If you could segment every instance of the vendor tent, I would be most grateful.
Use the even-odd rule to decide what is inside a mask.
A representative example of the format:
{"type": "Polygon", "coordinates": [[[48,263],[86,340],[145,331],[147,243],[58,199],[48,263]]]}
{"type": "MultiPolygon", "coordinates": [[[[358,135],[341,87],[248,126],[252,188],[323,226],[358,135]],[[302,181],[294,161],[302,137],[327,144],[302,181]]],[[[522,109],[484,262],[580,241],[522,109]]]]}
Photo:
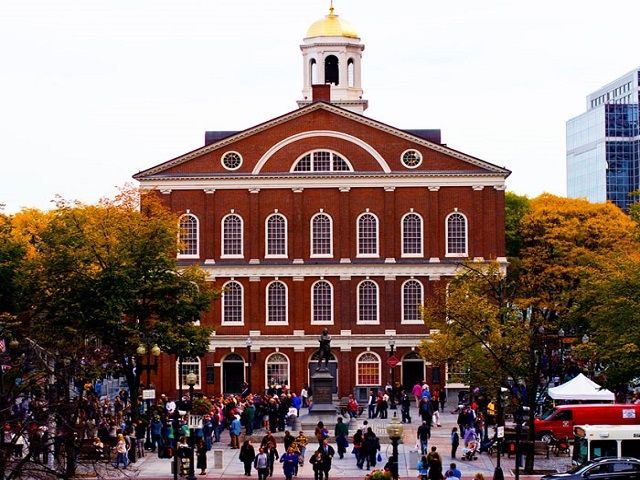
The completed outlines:
{"type": "Polygon", "coordinates": [[[563,384],[548,390],[548,395],[555,400],[577,400],[600,401],[609,401],[613,402],[615,399],[614,393],[600,386],[581,373],[578,376],[563,384]]]}

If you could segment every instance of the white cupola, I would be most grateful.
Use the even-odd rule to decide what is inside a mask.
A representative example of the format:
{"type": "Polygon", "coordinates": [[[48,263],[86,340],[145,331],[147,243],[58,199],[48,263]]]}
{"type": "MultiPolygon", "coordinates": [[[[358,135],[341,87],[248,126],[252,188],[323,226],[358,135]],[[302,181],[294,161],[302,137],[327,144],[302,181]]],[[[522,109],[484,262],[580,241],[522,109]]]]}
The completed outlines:
{"type": "Polygon", "coordinates": [[[362,98],[363,94],[361,83],[361,62],[364,45],[360,43],[360,38],[351,24],[335,15],[332,3],[328,15],[312,24],[309,28],[301,46],[303,61],[303,99],[297,102],[300,108],[314,102],[312,85],[330,85],[330,103],[360,114],[368,107],[368,101],[362,98]]]}

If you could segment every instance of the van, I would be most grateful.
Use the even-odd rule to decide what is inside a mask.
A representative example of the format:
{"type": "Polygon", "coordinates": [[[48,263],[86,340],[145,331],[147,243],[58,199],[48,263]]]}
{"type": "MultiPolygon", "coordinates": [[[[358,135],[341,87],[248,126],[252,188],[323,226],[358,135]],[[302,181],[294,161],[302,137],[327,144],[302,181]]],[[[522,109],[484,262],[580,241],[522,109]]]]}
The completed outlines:
{"type": "Polygon", "coordinates": [[[536,418],[534,422],[535,436],[548,442],[553,438],[573,437],[573,426],[578,425],[640,425],[640,405],[628,404],[573,404],[557,406],[549,415],[543,418],[536,418]]]}

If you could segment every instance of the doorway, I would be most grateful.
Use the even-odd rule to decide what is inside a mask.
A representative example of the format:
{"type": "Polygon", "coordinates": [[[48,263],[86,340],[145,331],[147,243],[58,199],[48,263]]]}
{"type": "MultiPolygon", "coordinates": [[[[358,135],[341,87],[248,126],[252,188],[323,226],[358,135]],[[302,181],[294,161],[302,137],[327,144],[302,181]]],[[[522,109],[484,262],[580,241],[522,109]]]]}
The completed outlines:
{"type": "Polygon", "coordinates": [[[425,361],[415,352],[409,352],[402,360],[402,382],[405,390],[410,392],[413,387],[416,383],[420,383],[425,380],[425,361]]]}
{"type": "Polygon", "coordinates": [[[223,389],[223,393],[228,394],[234,394],[241,393],[243,384],[245,380],[245,364],[243,358],[234,353],[226,357],[222,364],[223,389]]]}

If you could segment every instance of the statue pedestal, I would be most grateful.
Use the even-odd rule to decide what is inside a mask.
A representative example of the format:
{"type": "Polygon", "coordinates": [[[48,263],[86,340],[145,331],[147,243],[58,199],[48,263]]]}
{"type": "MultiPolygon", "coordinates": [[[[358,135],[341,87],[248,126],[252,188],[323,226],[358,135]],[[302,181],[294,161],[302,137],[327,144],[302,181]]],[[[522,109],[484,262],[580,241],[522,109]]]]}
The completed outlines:
{"type": "Polygon", "coordinates": [[[323,367],[319,367],[311,377],[312,397],[313,401],[308,415],[304,415],[300,420],[303,429],[313,431],[317,422],[322,421],[327,428],[331,429],[335,423],[338,416],[333,400],[332,388],[333,386],[333,377],[329,371],[323,367]]]}

